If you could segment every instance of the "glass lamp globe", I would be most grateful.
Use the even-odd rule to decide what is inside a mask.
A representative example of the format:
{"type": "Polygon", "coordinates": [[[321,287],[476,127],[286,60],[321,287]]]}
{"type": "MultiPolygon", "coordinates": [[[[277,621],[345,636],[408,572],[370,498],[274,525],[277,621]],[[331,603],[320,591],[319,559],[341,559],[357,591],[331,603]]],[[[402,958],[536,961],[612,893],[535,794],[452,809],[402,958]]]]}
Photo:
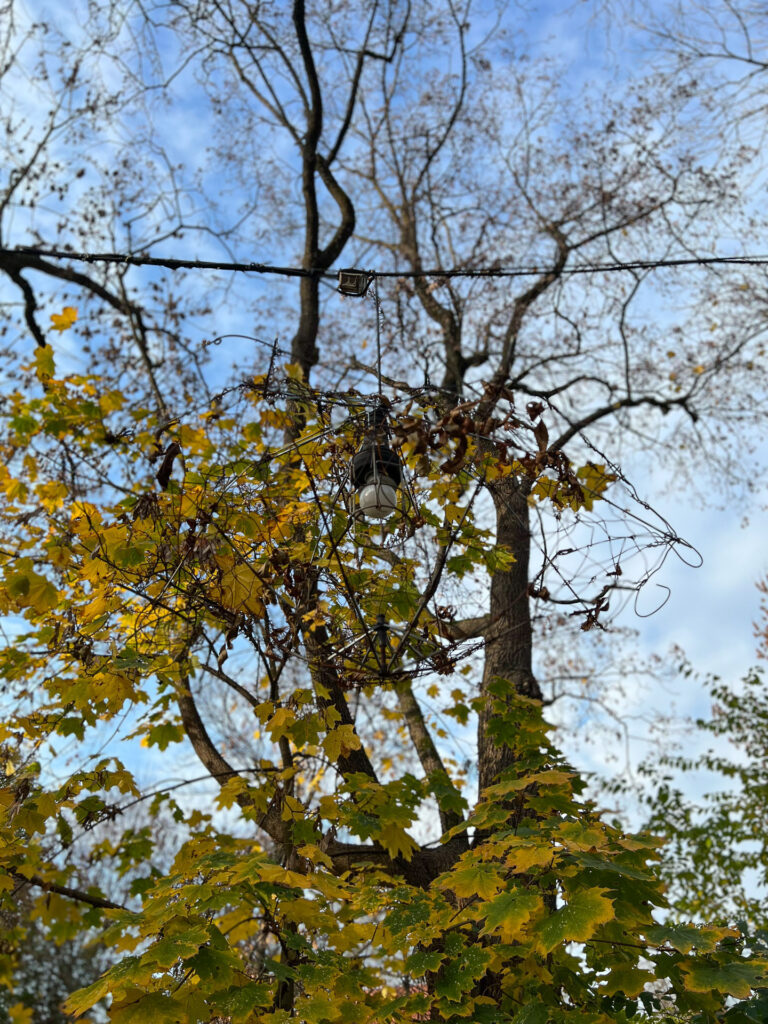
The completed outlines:
{"type": "Polygon", "coordinates": [[[359,491],[358,506],[361,512],[369,519],[387,519],[397,508],[397,494],[396,485],[386,477],[382,477],[363,486],[359,491]]]}

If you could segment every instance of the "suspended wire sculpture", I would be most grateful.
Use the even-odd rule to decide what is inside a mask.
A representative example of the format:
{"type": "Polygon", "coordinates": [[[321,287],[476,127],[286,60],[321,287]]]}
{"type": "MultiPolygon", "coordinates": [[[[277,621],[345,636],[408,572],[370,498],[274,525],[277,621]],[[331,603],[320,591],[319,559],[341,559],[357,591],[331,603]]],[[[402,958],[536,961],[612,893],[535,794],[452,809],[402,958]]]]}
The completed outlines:
{"type": "Polygon", "coordinates": [[[484,642],[475,640],[460,642],[425,629],[406,636],[407,626],[390,623],[384,612],[379,612],[374,622],[335,647],[335,666],[341,670],[352,685],[369,685],[374,682],[396,683],[403,678],[408,680],[424,675],[453,673],[458,664],[483,648],[484,642]]]}

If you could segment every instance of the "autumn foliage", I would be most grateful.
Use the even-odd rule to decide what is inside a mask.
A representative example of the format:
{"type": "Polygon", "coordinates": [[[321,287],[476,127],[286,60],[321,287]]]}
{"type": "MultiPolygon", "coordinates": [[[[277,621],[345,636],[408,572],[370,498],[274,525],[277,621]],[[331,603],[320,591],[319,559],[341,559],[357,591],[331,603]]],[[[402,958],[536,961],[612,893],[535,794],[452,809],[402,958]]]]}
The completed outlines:
{"type": "MultiPolygon", "coordinates": [[[[0,734],[4,753],[0,879],[8,931],[0,962],[8,981],[25,926],[13,913],[20,892],[28,893],[54,941],[89,929],[114,951],[114,964],[98,982],[70,996],[67,1009],[79,1016],[107,997],[115,1024],[212,1021],[407,1022],[415,1019],[609,1024],[670,1007],[704,1021],[742,1019],[727,1007],[764,983],[766,964],[746,954],[737,929],[664,925],[665,890],[654,874],[657,840],[623,833],[580,796],[584,783],[553,746],[538,704],[498,677],[481,696],[473,682],[475,644],[456,638],[438,594],[475,570],[491,575],[508,570],[512,554],[494,543],[477,508],[482,487],[513,474],[530,477],[532,502],[553,501],[558,508],[590,506],[611,483],[603,469],[536,457],[535,427],[529,427],[531,458],[515,460],[488,435],[432,428],[440,411],[411,400],[409,428],[395,441],[410,481],[394,524],[383,529],[356,517],[344,470],[364,434],[365,399],[348,395],[332,423],[295,367],[245,381],[227,412],[218,401],[170,424],[89,376],[57,377],[49,348],[36,359],[37,391],[12,396],[3,429],[1,610],[15,626],[0,656],[0,673],[13,708],[0,734]],[[431,678],[442,716],[463,727],[490,701],[490,738],[508,754],[508,765],[475,802],[466,766],[437,754],[412,691],[421,676],[431,678]],[[115,746],[122,739],[167,753],[189,743],[218,787],[204,806],[193,806],[175,789],[144,794],[115,746]],[[138,800],[151,819],[169,807],[178,827],[177,850],[169,871],[146,871],[153,839],[121,826],[121,814],[138,800]],[[111,864],[115,890],[94,887],[67,855],[89,833],[93,860],[111,864]],[[216,681],[237,701],[229,722],[204,722],[201,701],[216,681]],[[239,728],[256,734],[251,763],[228,761],[226,733],[239,728]],[[49,770],[53,751],[73,737],[82,752],[73,771],[49,770]],[[391,737],[375,736],[370,720],[389,721],[391,737]],[[388,628],[383,647],[372,625],[384,613],[388,628]]],[[[522,418],[502,428],[524,430],[522,418]]]]}

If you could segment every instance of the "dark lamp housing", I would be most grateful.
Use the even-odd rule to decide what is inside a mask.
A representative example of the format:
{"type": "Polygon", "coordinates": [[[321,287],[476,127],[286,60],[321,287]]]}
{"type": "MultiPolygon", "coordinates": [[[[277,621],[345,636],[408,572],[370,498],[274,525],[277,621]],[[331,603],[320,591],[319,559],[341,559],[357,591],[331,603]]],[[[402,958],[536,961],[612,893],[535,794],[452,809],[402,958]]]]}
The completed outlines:
{"type": "Polygon", "coordinates": [[[377,476],[391,480],[395,486],[399,485],[402,479],[402,474],[400,460],[396,453],[385,444],[367,440],[352,459],[351,470],[351,477],[353,488],[358,490],[377,476]]]}
{"type": "Polygon", "coordinates": [[[358,508],[368,519],[387,519],[397,509],[397,490],[402,480],[402,472],[400,460],[396,453],[385,444],[369,439],[353,457],[350,472],[352,486],[358,493],[358,508]]]}

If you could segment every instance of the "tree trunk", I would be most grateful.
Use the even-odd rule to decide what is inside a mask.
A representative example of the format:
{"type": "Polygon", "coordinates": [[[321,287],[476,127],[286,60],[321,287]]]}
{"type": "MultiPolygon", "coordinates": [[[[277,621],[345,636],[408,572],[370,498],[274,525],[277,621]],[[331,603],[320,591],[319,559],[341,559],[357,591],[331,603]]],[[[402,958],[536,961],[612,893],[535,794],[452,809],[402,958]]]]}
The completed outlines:
{"type": "MultiPolygon", "coordinates": [[[[300,289],[300,307],[299,324],[291,345],[291,354],[292,362],[299,365],[303,372],[305,381],[309,382],[311,371],[318,361],[317,337],[319,328],[319,281],[316,275],[301,278],[300,289]]],[[[302,428],[293,426],[288,431],[289,442],[294,440],[302,428]]],[[[307,253],[304,263],[309,265],[306,269],[312,269],[312,262],[316,257],[316,253],[307,253]]],[[[303,422],[303,415],[298,419],[303,422]]]]}
{"type": "Polygon", "coordinates": [[[482,690],[486,699],[480,713],[478,727],[478,770],[480,791],[492,784],[498,774],[512,762],[512,752],[506,747],[498,747],[487,734],[492,715],[493,697],[488,694],[488,687],[494,678],[500,677],[509,681],[518,693],[541,701],[542,693],[532,671],[532,631],[528,593],[529,577],[530,531],[527,487],[512,479],[506,479],[493,484],[491,491],[495,503],[497,520],[497,540],[514,554],[515,561],[508,571],[498,572],[492,577],[490,599],[490,625],[486,633],[486,648],[482,690]]]}

